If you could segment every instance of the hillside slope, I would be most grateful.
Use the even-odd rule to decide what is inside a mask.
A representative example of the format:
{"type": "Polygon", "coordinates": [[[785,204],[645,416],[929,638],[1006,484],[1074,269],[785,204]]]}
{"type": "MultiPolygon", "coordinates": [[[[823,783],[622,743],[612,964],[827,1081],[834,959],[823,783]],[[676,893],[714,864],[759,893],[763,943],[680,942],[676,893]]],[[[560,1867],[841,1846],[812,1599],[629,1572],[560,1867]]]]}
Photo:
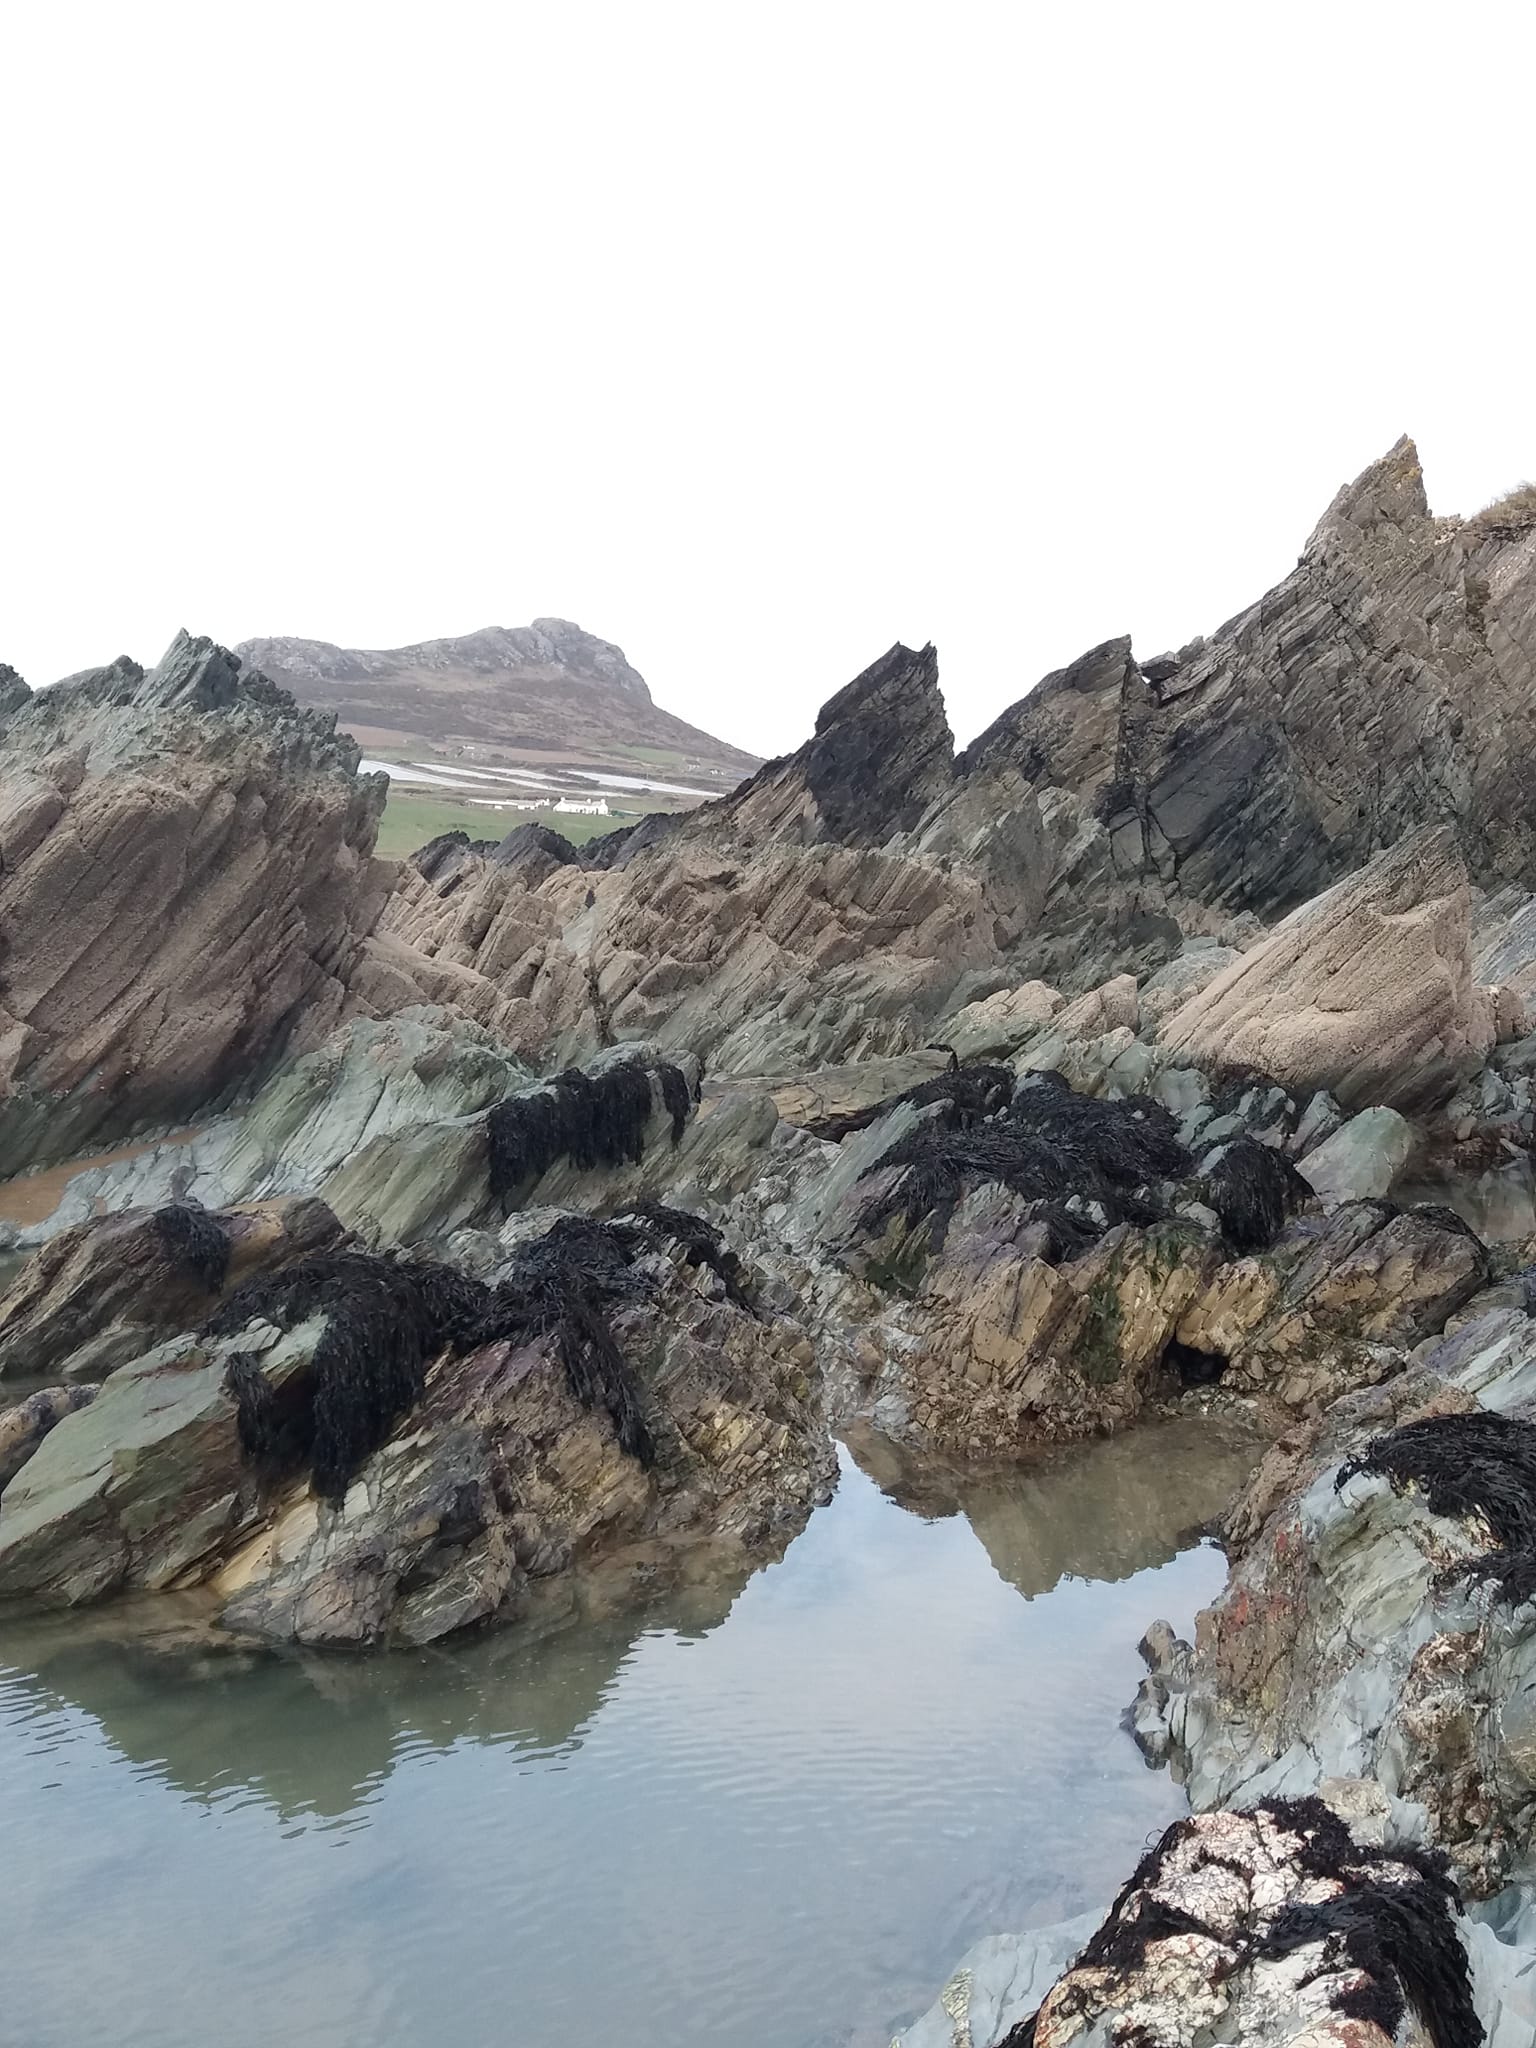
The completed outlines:
{"type": "Polygon", "coordinates": [[[644,680],[617,647],[564,620],[541,618],[527,628],[495,628],[391,650],[356,650],[298,637],[269,637],[245,641],[236,652],[287,689],[304,705],[334,711],[340,723],[370,749],[420,752],[435,758],[573,765],[620,770],[682,768],[708,788],[729,788],[757,766],[756,757],[723,743],[655,705],[644,680]]]}

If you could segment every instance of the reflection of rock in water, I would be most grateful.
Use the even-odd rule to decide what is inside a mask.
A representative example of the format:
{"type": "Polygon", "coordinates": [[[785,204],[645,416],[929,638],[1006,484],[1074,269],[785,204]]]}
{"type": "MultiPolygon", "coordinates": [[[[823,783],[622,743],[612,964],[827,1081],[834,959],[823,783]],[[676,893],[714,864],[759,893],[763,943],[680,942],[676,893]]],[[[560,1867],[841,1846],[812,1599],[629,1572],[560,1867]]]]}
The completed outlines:
{"type": "Polygon", "coordinates": [[[928,1519],[964,1513],[1000,1575],[1029,1599],[1047,1592],[1065,1577],[1115,1581],[1168,1561],[1191,1544],[1229,1505],[1259,1460],[1264,1445],[1255,1437],[1232,1424],[1203,1416],[1146,1423],[1113,1438],[1042,1452],[1029,1462],[989,1475],[931,1459],[918,1459],[867,1429],[849,1435],[848,1447],[863,1470],[899,1505],[928,1519]]]}
{"type": "Polygon", "coordinates": [[[75,1707],[89,1715],[116,1750],[169,1785],[198,1799],[244,1785],[284,1814],[345,1815],[405,1756],[426,1749],[446,1750],[461,1740],[531,1752],[577,1747],[637,1639],[653,1630],[698,1636],[720,1626],[752,1572],[735,1552],[733,1569],[615,1614],[586,1613],[574,1626],[522,1627],[412,1653],[357,1658],[226,1645],[208,1632],[208,1606],[196,1596],[161,1595],[97,1612],[0,1621],[0,1689],[26,1695],[41,1712],[75,1707]]]}

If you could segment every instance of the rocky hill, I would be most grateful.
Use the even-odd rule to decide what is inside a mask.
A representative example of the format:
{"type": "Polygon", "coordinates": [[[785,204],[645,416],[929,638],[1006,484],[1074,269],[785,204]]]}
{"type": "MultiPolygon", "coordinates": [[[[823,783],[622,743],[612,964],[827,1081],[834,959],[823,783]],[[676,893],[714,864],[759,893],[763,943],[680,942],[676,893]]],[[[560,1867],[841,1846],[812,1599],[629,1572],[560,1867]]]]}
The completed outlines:
{"type": "Polygon", "coordinates": [[[723,743],[655,705],[644,680],[617,647],[564,620],[542,617],[526,628],[494,628],[386,651],[345,649],[320,641],[289,637],[254,638],[237,648],[244,661],[289,689],[300,704],[336,713],[339,724],[371,749],[421,749],[439,759],[461,756],[496,763],[570,764],[626,771],[664,766],[686,773],[709,788],[728,788],[757,765],[756,757],[723,743]]]}

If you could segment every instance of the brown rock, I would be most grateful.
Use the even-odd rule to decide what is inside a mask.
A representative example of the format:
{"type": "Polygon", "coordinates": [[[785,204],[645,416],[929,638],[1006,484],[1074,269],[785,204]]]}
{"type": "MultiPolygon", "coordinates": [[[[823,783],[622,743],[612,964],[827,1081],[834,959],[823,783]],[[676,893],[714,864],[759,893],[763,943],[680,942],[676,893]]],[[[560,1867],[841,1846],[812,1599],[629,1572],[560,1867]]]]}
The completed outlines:
{"type": "Polygon", "coordinates": [[[356,945],[378,914],[393,868],[371,859],[384,779],[357,777],[358,747],[258,676],[241,678],[235,659],[209,641],[181,635],[150,674],[126,660],[33,694],[6,711],[0,765],[0,923],[6,942],[0,1013],[0,1173],[48,1162],[137,1127],[184,1122],[249,1075],[302,1025],[320,1033],[338,1013],[356,945]]]}
{"type": "Polygon", "coordinates": [[[1381,1103],[1410,1110],[1449,1095],[1459,1076],[1484,1060],[1495,1039],[1489,1003],[1473,978],[1470,951],[1470,894],[1465,867],[1448,830],[1434,828],[1414,835],[1295,913],[1171,1016],[1162,1029],[1163,1046],[1211,1068],[1254,1068],[1296,1089],[1327,1088],[1346,1108],[1381,1103]]]}

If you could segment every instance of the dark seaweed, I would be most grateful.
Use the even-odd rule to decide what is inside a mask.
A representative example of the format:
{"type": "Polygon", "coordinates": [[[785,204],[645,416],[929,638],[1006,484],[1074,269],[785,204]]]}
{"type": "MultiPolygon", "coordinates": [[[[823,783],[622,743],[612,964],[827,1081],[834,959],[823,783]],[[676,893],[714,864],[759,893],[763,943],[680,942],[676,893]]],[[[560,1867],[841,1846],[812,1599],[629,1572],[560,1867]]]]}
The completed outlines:
{"type": "Polygon", "coordinates": [[[947,1120],[929,1121],[889,1148],[875,1169],[902,1168],[903,1172],[867,1202],[859,1218],[859,1229],[876,1233],[898,1215],[910,1229],[926,1216],[933,1217],[932,1244],[941,1244],[956,1205],[971,1189],[991,1182],[1041,1205],[1038,1216],[1049,1226],[1057,1256],[1074,1256],[1112,1223],[1152,1224],[1166,1213],[1157,1182],[1188,1170],[1191,1163],[1165,1106],[1146,1100],[1103,1101],[1076,1094],[1058,1075],[1036,1075],[1022,1086],[1002,1117],[957,1130],[947,1120]]]}
{"type": "Polygon", "coordinates": [[[1312,1189],[1282,1152],[1244,1135],[1219,1146],[1204,1162],[1200,1187],[1201,1198],[1216,1213],[1229,1244],[1242,1255],[1272,1247],[1289,1217],[1312,1196],[1312,1189]]]}
{"type": "Polygon", "coordinates": [[[1120,1188],[1145,1186],[1156,1181],[1180,1178],[1189,1172],[1193,1161],[1178,1136],[1177,1121],[1165,1105],[1147,1098],[1107,1100],[1077,1094],[1054,1072],[1029,1077],[1020,1087],[1008,1111],[1009,1120],[1069,1154],[1098,1183],[1120,1188]]]}
{"type": "Polygon", "coordinates": [[[1399,1493],[1411,1486],[1419,1488],[1431,1513],[1453,1519],[1481,1517],[1492,1532],[1493,1548],[1453,1573],[1493,1585],[1500,1601],[1516,1606],[1536,1596],[1536,1425],[1493,1413],[1481,1412],[1424,1417],[1372,1439],[1362,1452],[1341,1466],[1334,1483],[1338,1490],[1356,1473],[1385,1476],[1399,1493]]]}
{"type": "Polygon", "coordinates": [[[236,1403],[239,1438],[247,1457],[266,1470],[290,1469],[308,1459],[317,1496],[338,1504],[357,1472],[422,1396],[427,1367],[445,1351],[459,1356],[489,1342],[552,1339],[576,1400],[611,1417],[621,1448],[649,1467],[657,1453],[634,1374],[618,1347],[608,1320],[612,1309],[652,1294],[655,1282],[636,1263],[646,1253],[675,1242],[689,1262],[718,1272],[732,1301],[749,1308],[740,1265],[709,1224],[688,1212],[651,1204],[622,1220],[567,1215],[515,1253],[505,1278],[494,1289],[446,1265],[361,1253],[328,1254],[255,1279],[233,1296],[206,1326],[208,1335],[230,1334],[261,1318],[287,1331],[314,1314],[327,1318],[308,1372],[276,1388],[247,1351],[230,1356],[225,1382],[236,1403]]]}
{"type": "Polygon", "coordinates": [[[173,1203],[156,1210],[153,1222],[168,1258],[185,1268],[212,1294],[220,1291],[227,1275],[231,1249],[229,1233],[218,1216],[191,1204],[173,1203]]]}
{"type": "Polygon", "coordinates": [[[657,1064],[656,1072],[664,1107],[672,1118],[671,1142],[675,1148],[679,1143],[692,1111],[693,1101],[686,1078],[680,1069],[669,1061],[657,1064]]]}
{"type": "Polygon", "coordinates": [[[327,1323],[313,1354],[308,1381],[309,1423],[280,1431],[276,1422],[278,1396],[253,1363],[227,1376],[236,1401],[242,1445],[255,1460],[268,1460],[307,1434],[314,1491],[323,1499],[339,1503],[360,1466],[385,1441],[397,1420],[420,1400],[427,1363],[472,1328],[487,1290],[452,1268],[359,1252],[342,1252],[300,1261],[276,1273],[261,1274],[238,1290],[207,1324],[208,1335],[232,1334],[258,1318],[285,1330],[323,1312],[327,1323]],[[268,1405],[251,1382],[252,1371],[266,1383],[274,1401],[268,1405]]]}
{"type": "MultiPolygon", "coordinates": [[[[487,1127],[490,1184],[493,1194],[505,1204],[526,1184],[544,1175],[558,1160],[568,1157],[579,1170],[639,1163],[643,1155],[646,1129],[653,1111],[651,1069],[634,1059],[615,1063],[594,1076],[572,1067],[538,1088],[515,1095],[490,1110],[487,1127]]],[[[692,1107],[687,1082],[677,1066],[659,1062],[654,1070],[666,1110],[671,1114],[674,1144],[680,1139],[692,1107]]]]}

